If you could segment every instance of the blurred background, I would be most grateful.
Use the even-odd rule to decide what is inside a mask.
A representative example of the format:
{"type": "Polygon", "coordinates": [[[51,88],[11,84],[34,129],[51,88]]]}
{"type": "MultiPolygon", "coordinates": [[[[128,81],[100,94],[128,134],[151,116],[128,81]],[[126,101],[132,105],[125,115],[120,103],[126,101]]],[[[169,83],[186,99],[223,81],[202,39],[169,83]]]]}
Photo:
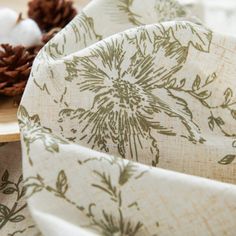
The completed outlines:
{"type": "Polygon", "coordinates": [[[236,0],[178,0],[182,3],[192,9],[193,14],[197,16],[209,27],[215,31],[222,33],[236,36],[236,0]]]}
{"type": "MultiPolygon", "coordinates": [[[[0,7],[6,7],[11,8],[15,10],[20,10],[26,12],[27,6],[27,2],[28,4],[29,0],[0,0],[0,7]]],[[[72,1],[76,3],[78,8],[80,8],[86,5],[89,1],[90,0],[74,0],[72,1]]]]}
{"type": "MultiPolygon", "coordinates": [[[[203,20],[205,23],[215,31],[233,35],[236,35],[236,0],[178,0],[182,3],[194,9],[193,13],[203,20]]],[[[18,11],[20,10],[24,12],[26,11],[27,5],[28,0],[0,0],[0,7],[9,7],[18,11]]],[[[85,6],[90,0],[74,0],[78,8],[85,6]]]]}

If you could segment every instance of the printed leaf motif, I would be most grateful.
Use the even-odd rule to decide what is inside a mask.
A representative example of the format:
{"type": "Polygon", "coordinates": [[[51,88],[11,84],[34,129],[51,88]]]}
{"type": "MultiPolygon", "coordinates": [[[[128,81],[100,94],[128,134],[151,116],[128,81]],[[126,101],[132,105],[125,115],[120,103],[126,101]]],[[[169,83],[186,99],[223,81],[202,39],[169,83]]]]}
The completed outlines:
{"type": "Polygon", "coordinates": [[[6,188],[3,192],[5,194],[12,194],[17,190],[15,188],[9,187],[10,188],[6,188]]]}
{"type": "Polygon", "coordinates": [[[10,209],[6,206],[0,203],[0,214],[5,217],[8,216],[9,212],[10,214],[10,209]]]}
{"type": "Polygon", "coordinates": [[[117,201],[117,199],[116,199],[118,195],[117,191],[117,187],[115,187],[112,183],[111,176],[106,174],[105,172],[100,173],[99,171],[93,171],[96,175],[100,177],[101,181],[101,184],[92,184],[93,187],[97,188],[110,195],[112,200],[115,201],[117,201]]]}
{"type": "Polygon", "coordinates": [[[57,181],[56,184],[57,191],[61,193],[61,194],[65,194],[68,189],[67,177],[64,171],[62,170],[61,170],[58,175],[57,181]]]}
{"type": "Polygon", "coordinates": [[[47,151],[54,153],[59,152],[59,146],[57,140],[56,140],[49,138],[49,139],[46,137],[45,136],[44,143],[47,151]]]}
{"type": "Polygon", "coordinates": [[[213,75],[208,76],[207,80],[206,81],[206,85],[208,85],[214,82],[217,78],[217,77],[216,73],[211,74],[213,75]]]}
{"type": "Polygon", "coordinates": [[[9,184],[6,182],[2,182],[0,185],[0,190],[2,190],[9,184]]]}
{"type": "Polygon", "coordinates": [[[211,95],[208,90],[206,90],[201,92],[195,95],[199,96],[198,97],[202,99],[206,99],[211,95]]]}
{"type": "Polygon", "coordinates": [[[224,165],[229,165],[230,164],[235,160],[236,156],[236,155],[228,155],[226,156],[218,162],[219,164],[224,165]]]}
{"type": "Polygon", "coordinates": [[[225,96],[225,101],[224,105],[225,105],[229,104],[233,96],[233,92],[232,89],[228,88],[225,92],[224,94],[225,96]]]}
{"type": "Polygon", "coordinates": [[[4,182],[8,181],[9,175],[9,173],[6,169],[2,177],[2,181],[4,182]]]}
{"type": "Polygon", "coordinates": [[[219,117],[215,119],[215,123],[216,122],[218,126],[221,126],[225,124],[225,123],[221,117],[219,117]]]}
{"type": "Polygon", "coordinates": [[[220,117],[217,117],[217,118],[213,116],[210,116],[208,119],[208,124],[211,130],[213,131],[215,127],[216,124],[218,127],[224,126],[222,125],[226,125],[225,124],[224,120],[220,117]]]}
{"type": "Polygon", "coordinates": [[[20,123],[21,121],[23,125],[24,124],[26,123],[24,122],[28,121],[26,120],[30,118],[28,113],[26,109],[24,108],[26,107],[20,106],[18,110],[18,116],[21,117],[20,123]]]}
{"type": "Polygon", "coordinates": [[[11,220],[9,221],[16,223],[23,221],[25,218],[26,217],[22,215],[18,215],[9,219],[11,220]]]}
{"type": "Polygon", "coordinates": [[[28,183],[30,184],[25,184],[26,189],[27,191],[26,190],[27,194],[27,197],[29,197],[37,193],[42,191],[43,190],[43,186],[39,183],[28,183]]]}
{"type": "Polygon", "coordinates": [[[198,90],[200,88],[201,80],[200,76],[198,74],[193,84],[192,89],[194,90],[198,90]]]}
{"type": "Polygon", "coordinates": [[[25,107],[21,106],[20,106],[18,110],[19,123],[22,128],[26,126],[27,122],[28,123],[33,127],[31,128],[40,126],[40,120],[38,116],[39,115],[35,115],[31,117],[30,117],[25,107]]]}
{"type": "Polygon", "coordinates": [[[212,117],[212,116],[208,118],[208,122],[209,128],[213,131],[215,126],[215,122],[214,117],[212,117]]]}
{"type": "Polygon", "coordinates": [[[120,171],[119,184],[122,185],[126,184],[136,171],[136,168],[134,164],[130,162],[127,163],[129,164],[127,164],[122,168],[120,168],[120,171]]]}
{"type": "Polygon", "coordinates": [[[232,110],[231,113],[232,117],[236,120],[236,110],[232,110]]]}

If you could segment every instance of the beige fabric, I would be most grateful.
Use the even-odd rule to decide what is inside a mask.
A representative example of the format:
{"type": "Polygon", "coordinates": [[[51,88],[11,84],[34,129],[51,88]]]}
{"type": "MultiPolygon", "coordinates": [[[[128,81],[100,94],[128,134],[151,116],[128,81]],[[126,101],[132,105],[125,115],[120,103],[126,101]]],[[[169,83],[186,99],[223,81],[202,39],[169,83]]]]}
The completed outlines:
{"type": "Polygon", "coordinates": [[[22,137],[24,175],[30,209],[38,227],[44,235],[217,235],[234,235],[236,230],[235,218],[236,209],[235,166],[235,122],[236,116],[235,89],[236,39],[217,34],[202,25],[191,22],[190,14],[178,3],[170,0],[93,0],[79,15],[42,50],[34,65],[31,76],[18,113],[22,137]]]}
{"type": "Polygon", "coordinates": [[[5,236],[25,235],[40,236],[39,232],[36,228],[35,224],[32,220],[26,205],[25,192],[23,185],[23,179],[21,165],[21,151],[19,143],[6,144],[0,143],[0,207],[0,235],[5,236]]]}

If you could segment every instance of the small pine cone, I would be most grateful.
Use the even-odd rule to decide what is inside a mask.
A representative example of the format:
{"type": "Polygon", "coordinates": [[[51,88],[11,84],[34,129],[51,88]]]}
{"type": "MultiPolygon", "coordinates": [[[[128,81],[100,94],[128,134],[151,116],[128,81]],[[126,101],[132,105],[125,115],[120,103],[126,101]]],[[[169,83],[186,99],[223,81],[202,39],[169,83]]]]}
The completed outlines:
{"type": "Polygon", "coordinates": [[[30,54],[24,46],[18,46],[14,47],[7,44],[2,44],[0,47],[0,94],[8,96],[14,96],[21,95],[23,92],[30,74],[32,64],[35,56],[30,54]]]}
{"type": "Polygon", "coordinates": [[[30,54],[31,55],[34,57],[36,57],[37,56],[39,52],[42,48],[44,45],[44,43],[41,43],[41,44],[29,47],[27,47],[27,50],[30,54]]]}
{"type": "Polygon", "coordinates": [[[68,0],[30,0],[29,5],[28,16],[37,22],[42,31],[47,32],[56,27],[62,28],[66,26],[75,16],[77,12],[73,5],[72,1],[68,0]]]}
{"type": "Polygon", "coordinates": [[[45,44],[53,38],[57,33],[61,31],[61,28],[57,27],[55,28],[54,28],[47,33],[43,34],[42,41],[44,44],[45,44]]]}

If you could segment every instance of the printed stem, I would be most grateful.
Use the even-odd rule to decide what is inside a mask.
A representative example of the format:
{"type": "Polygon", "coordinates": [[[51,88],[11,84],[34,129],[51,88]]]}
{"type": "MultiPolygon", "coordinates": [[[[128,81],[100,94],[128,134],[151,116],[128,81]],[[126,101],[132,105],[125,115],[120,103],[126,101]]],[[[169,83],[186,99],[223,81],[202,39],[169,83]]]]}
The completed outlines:
{"type": "Polygon", "coordinates": [[[1,229],[7,224],[11,217],[12,217],[13,213],[17,207],[18,206],[18,202],[14,203],[14,204],[8,215],[0,225],[0,229],[1,229]]]}

